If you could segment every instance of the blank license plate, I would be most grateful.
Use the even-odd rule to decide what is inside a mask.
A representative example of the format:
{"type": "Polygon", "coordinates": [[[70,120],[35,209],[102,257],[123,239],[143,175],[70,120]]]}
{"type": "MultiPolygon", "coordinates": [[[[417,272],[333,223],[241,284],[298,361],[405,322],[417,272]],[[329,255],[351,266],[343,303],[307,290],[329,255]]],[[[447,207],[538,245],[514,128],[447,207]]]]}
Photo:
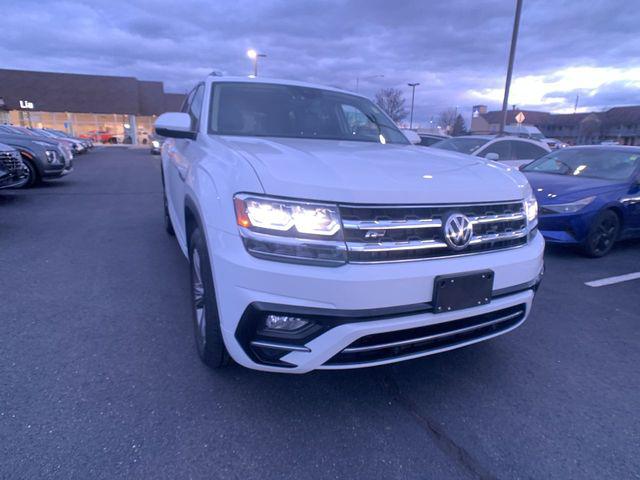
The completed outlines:
{"type": "Polygon", "coordinates": [[[493,288],[494,272],[490,270],[484,270],[476,272],[439,276],[435,279],[432,302],[435,313],[440,313],[473,307],[490,303],[493,288]]]}

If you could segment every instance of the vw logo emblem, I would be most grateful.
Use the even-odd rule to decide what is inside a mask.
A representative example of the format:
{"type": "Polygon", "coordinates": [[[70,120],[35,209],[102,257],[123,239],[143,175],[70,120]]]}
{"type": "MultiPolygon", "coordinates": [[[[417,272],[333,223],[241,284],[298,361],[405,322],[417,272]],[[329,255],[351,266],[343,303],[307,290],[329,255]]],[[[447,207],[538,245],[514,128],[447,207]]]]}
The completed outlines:
{"type": "Polygon", "coordinates": [[[468,217],[460,213],[454,213],[449,216],[446,221],[444,227],[444,235],[446,243],[454,250],[461,250],[467,247],[471,239],[473,232],[473,226],[468,217]]]}

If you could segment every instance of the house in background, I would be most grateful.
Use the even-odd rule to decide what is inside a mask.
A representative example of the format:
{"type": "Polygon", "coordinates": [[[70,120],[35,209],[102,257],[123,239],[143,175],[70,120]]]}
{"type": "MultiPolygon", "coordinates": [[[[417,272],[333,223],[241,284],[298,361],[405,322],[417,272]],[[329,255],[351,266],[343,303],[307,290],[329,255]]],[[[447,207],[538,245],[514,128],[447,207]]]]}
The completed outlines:
{"type": "MultiPolygon", "coordinates": [[[[570,114],[554,114],[547,112],[514,109],[507,111],[507,124],[516,124],[515,118],[521,111],[525,117],[524,124],[537,127],[545,136],[558,139],[570,145],[593,144],[598,144],[604,141],[615,141],[624,145],[640,145],[640,106],[615,107],[603,112],[590,112],[570,114]]],[[[487,111],[487,107],[483,105],[475,105],[472,110],[471,133],[498,133],[502,115],[502,111],[487,111]]]]}

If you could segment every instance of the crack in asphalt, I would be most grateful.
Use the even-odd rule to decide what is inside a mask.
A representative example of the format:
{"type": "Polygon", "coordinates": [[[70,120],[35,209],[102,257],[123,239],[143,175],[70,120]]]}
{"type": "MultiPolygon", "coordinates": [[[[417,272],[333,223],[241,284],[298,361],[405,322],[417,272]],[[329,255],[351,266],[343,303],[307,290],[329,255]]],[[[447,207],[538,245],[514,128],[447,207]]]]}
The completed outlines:
{"type": "Polygon", "coordinates": [[[393,374],[393,365],[387,371],[382,380],[383,385],[386,390],[417,422],[431,437],[440,450],[459,464],[475,478],[486,480],[494,480],[498,478],[490,472],[470,453],[463,447],[456,443],[454,439],[450,437],[438,422],[420,412],[418,407],[413,400],[402,391],[393,374]]]}

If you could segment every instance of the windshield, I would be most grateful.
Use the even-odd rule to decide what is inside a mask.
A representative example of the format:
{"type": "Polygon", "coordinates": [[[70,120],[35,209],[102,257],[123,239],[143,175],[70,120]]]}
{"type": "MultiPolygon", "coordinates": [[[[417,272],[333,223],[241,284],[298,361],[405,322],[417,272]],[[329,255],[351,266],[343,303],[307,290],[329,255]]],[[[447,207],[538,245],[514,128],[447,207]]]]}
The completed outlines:
{"type": "Polygon", "coordinates": [[[482,146],[489,142],[489,140],[484,138],[456,137],[458,138],[452,138],[446,139],[432,145],[433,148],[437,148],[454,151],[467,154],[471,154],[477,150],[482,146]]]}
{"type": "Polygon", "coordinates": [[[610,180],[625,180],[629,178],[640,164],[640,150],[627,151],[608,149],[571,148],[553,152],[540,158],[523,168],[523,171],[594,178],[610,180]]]}
{"type": "Polygon", "coordinates": [[[225,135],[260,136],[361,141],[381,143],[409,144],[408,140],[382,111],[370,101],[361,97],[320,89],[287,85],[243,83],[220,83],[215,86],[211,103],[209,133],[225,135]]]}

